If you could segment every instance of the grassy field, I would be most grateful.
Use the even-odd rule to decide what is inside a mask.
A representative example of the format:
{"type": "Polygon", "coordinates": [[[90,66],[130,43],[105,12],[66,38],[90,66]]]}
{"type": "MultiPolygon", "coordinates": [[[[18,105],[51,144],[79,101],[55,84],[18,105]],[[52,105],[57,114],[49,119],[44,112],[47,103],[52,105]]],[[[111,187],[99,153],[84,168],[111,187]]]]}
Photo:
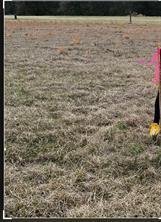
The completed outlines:
{"type": "Polygon", "coordinates": [[[90,21],[80,24],[73,20],[68,21],[54,20],[19,19],[15,21],[7,18],[5,22],[5,145],[6,149],[5,156],[5,216],[10,217],[157,217],[161,215],[161,139],[154,143],[149,137],[149,126],[153,118],[154,104],[157,91],[152,82],[154,69],[148,69],[138,64],[138,59],[146,57],[149,61],[159,41],[161,44],[161,25],[156,23],[152,25],[148,24],[107,23],[90,21]]]}

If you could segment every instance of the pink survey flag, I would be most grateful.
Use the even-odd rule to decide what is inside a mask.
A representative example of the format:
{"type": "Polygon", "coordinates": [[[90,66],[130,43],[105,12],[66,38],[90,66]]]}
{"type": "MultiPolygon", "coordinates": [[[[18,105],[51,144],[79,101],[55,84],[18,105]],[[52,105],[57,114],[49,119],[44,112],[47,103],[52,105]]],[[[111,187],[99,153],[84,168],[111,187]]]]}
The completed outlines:
{"type": "Polygon", "coordinates": [[[148,66],[150,66],[154,64],[155,66],[155,71],[153,81],[153,83],[158,84],[160,81],[160,48],[157,48],[157,49],[153,56],[151,60],[148,64],[148,66]]]}
{"type": "Polygon", "coordinates": [[[143,65],[147,62],[146,61],[145,59],[141,59],[137,62],[139,62],[139,64],[143,65]]]}
{"type": "MultiPolygon", "coordinates": [[[[160,64],[160,51],[161,49],[159,48],[157,48],[156,52],[153,54],[152,58],[147,64],[148,68],[149,67],[153,65],[155,65],[155,68],[154,77],[152,81],[154,82],[152,83],[159,84],[160,80],[160,67],[161,69],[160,64]]],[[[146,64],[146,63],[145,59],[141,59],[140,61],[139,59],[139,64],[143,64],[142,65],[146,64]]]]}

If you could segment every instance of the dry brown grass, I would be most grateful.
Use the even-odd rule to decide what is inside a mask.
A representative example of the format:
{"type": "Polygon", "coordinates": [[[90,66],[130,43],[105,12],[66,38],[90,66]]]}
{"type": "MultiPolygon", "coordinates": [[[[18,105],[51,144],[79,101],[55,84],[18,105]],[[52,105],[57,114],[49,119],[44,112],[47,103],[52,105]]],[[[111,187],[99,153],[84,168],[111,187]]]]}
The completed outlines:
{"type": "Polygon", "coordinates": [[[81,43],[80,36],[74,36],[72,39],[71,45],[72,44],[76,44],[76,45],[81,43]]]}
{"type": "Polygon", "coordinates": [[[58,47],[57,50],[59,54],[66,54],[66,51],[64,47],[58,47]]]}
{"type": "Polygon", "coordinates": [[[5,169],[5,214],[9,217],[153,217],[161,216],[161,158],[160,139],[155,143],[150,140],[148,133],[148,129],[152,119],[156,92],[151,82],[153,70],[149,70],[137,64],[137,58],[145,56],[150,58],[155,47],[157,41],[161,41],[161,25],[94,24],[56,23],[49,21],[18,21],[6,21],[6,29],[5,88],[5,141],[6,151],[5,158],[6,162],[5,169]],[[79,36],[79,44],[71,44],[72,36],[79,36]],[[59,46],[64,48],[68,53],[58,53],[59,46]]]}

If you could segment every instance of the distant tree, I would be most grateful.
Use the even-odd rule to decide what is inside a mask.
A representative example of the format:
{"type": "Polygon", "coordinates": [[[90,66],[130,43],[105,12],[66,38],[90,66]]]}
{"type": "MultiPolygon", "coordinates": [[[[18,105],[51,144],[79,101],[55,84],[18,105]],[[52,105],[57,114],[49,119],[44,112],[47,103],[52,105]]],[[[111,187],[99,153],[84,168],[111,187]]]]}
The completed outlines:
{"type": "Polygon", "coordinates": [[[14,19],[18,20],[17,19],[17,6],[16,2],[13,2],[14,12],[14,19]]]}

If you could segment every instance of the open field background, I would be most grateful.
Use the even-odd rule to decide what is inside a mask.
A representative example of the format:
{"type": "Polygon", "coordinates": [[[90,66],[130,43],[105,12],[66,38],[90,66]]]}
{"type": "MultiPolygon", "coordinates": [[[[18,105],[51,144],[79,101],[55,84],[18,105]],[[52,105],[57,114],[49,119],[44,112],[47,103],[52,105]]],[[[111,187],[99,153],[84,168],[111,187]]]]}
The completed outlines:
{"type": "Polygon", "coordinates": [[[150,140],[148,132],[153,115],[155,98],[157,91],[151,82],[153,75],[153,69],[148,69],[138,64],[138,59],[145,57],[149,60],[155,50],[157,42],[161,42],[161,24],[146,24],[109,23],[89,21],[81,24],[75,21],[48,20],[24,19],[15,21],[7,18],[5,24],[5,145],[6,149],[5,156],[5,213],[7,217],[156,217],[161,216],[161,158],[160,139],[155,143],[150,140]]]}
{"type": "MultiPolygon", "coordinates": [[[[52,21],[50,20],[68,22],[69,24],[70,20],[72,23],[73,21],[79,23],[81,22],[86,23],[84,22],[90,23],[88,22],[97,23],[99,22],[104,23],[125,23],[129,22],[129,16],[18,16],[19,19],[24,20],[37,20],[39,19],[41,21],[47,20],[52,21]]],[[[132,21],[135,23],[156,23],[160,24],[161,20],[161,17],[157,16],[159,17],[152,16],[154,17],[148,16],[132,16],[132,21]]],[[[15,16],[11,15],[6,15],[5,18],[9,20],[13,20],[15,16]]]]}

